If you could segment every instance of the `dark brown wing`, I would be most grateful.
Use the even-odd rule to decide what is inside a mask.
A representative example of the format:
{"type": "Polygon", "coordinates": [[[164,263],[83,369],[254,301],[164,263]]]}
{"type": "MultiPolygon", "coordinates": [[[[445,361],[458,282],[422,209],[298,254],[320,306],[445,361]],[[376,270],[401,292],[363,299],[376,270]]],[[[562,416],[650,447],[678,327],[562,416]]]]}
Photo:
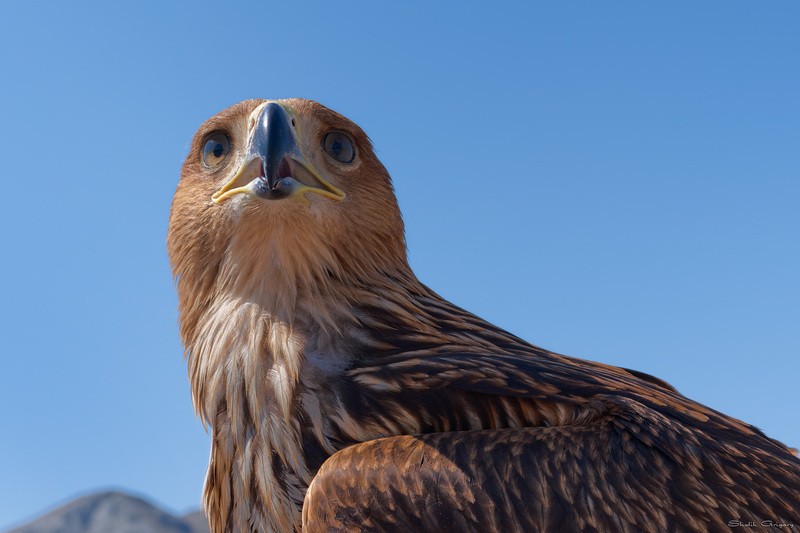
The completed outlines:
{"type": "Polygon", "coordinates": [[[781,479],[751,479],[760,474],[747,465],[748,458],[726,455],[723,450],[705,450],[687,428],[668,419],[655,417],[642,406],[609,398],[595,401],[595,417],[570,426],[469,431],[385,438],[345,448],[325,462],[307,492],[303,510],[303,531],[497,531],[728,531],[734,522],[800,523],[800,481],[789,472],[781,479]]]}
{"type": "Polygon", "coordinates": [[[641,378],[634,372],[544,353],[534,358],[524,354],[471,354],[462,352],[421,357],[399,355],[384,359],[380,365],[354,369],[347,406],[351,416],[380,425],[380,419],[413,412],[428,422],[423,435],[385,438],[351,446],[330,457],[322,466],[306,494],[303,515],[307,531],[727,531],[732,521],[800,524],[800,462],[785,447],[750,426],[687,399],[658,380],[641,378]],[[523,425],[546,427],[514,427],[526,413],[532,413],[523,425]],[[510,429],[475,429],[504,426],[510,429]]]}

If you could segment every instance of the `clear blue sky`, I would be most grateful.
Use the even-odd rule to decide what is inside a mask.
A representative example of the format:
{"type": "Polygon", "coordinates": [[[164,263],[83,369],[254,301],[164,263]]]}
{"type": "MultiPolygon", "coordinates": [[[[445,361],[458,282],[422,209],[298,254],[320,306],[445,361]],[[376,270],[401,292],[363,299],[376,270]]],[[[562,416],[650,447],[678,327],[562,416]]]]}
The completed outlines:
{"type": "Polygon", "coordinates": [[[318,100],[362,124],[393,176],[406,221],[411,262],[420,278],[443,295],[538,345],[563,353],[643,370],[668,380],[688,396],[754,424],[791,445],[800,447],[800,43],[798,2],[544,2],[432,5],[420,2],[204,2],[181,9],[154,2],[7,2],[0,18],[0,170],[4,191],[0,220],[3,291],[0,321],[0,458],[0,530],[76,493],[112,486],[147,494],[176,512],[198,506],[210,442],[193,413],[177,327],[176,301],[165,250],[169,206],[190,138],[203,119],[244,98],[301,96],[318,100]]]}

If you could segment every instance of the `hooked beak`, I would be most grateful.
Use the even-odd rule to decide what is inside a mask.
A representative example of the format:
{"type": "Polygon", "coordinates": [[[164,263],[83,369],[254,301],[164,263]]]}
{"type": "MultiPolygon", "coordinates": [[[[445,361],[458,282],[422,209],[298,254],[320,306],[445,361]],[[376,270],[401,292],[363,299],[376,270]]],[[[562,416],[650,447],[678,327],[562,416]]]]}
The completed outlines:
{"type": "Polygon", "coordinates": [[[218,204],[229,198],[238,194],[244,194],[270,200],[278,200],[292,198],[308,201],[304,196],[306,192],[319,194],[328,198],[339,201],[345,198],[344,192],[327,182],[305,157],[299,147],[296,138],[297,130],[291,122],[290,114],[281,103],[269,102],[261,106],[254,111],[257,117],[251,133],[244,162],[231,180],[219,190],[212,195],[212,201],[218,204]]]}

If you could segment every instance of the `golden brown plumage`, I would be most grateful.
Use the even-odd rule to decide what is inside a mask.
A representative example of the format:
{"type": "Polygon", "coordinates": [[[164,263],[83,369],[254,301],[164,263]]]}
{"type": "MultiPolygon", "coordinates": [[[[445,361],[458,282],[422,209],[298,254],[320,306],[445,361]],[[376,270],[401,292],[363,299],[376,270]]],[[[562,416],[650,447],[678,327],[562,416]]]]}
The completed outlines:
{"type": "Polygon", "coordinates": [[[182,338],[187,351],[194,404],[214,435],[204,499],[213,531],[443,530],[448,531],[602,531],[727,530],[729,520],[769,520],[800,525],[800,462],[788,449],[751,426],[687,399],[662,381],[642,373],[558,355],[534,346],[447,302],[418,281],[407,264],[402,221],[389,178],[360,127],[315,102],[249,100],[236,105],[208,120],[195,135],[172,206],[168,246],[178,289],[182,338]]]}

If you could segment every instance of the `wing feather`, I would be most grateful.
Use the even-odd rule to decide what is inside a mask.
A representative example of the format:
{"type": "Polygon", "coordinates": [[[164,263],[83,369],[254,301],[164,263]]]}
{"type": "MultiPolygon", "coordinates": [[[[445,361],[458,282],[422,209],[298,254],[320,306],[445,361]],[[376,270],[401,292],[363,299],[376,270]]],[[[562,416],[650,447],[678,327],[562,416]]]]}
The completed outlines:
{"type": "Polygon", "coordinates": [[[728,531],[730,520],[800,524],[800,461],[784,446],[753,427],[685,398],[664,382],[623,369],[551,354],[440,352],[426,356],[398,354],[380,359],[380,364],[351,369],[348,410],[365,424],[380,428],[380,417],[395,418],[399,408],[419,416],[425,434],[389,437],[352,445],[330,457],[320,468],[306,495],[303,512],[304,530],[447,531],[728,531]]]}
{"type": "Polygon", "coordinates": [[[742,483],[748,479],[747,466],[737,475],[737,458],[703,448],[686,427],[668,420],[641,416],[647,409],[608,398],[596,401],[596,416],[579,424],[567,426],[465,431],[385,438],[354,445],[335,454],[325,462],[307,491],[303,509],[304,531],[564,531],[728,531],[730,521],[797,523],[799,480],[786,476],[765,492],[742,483]]]}

